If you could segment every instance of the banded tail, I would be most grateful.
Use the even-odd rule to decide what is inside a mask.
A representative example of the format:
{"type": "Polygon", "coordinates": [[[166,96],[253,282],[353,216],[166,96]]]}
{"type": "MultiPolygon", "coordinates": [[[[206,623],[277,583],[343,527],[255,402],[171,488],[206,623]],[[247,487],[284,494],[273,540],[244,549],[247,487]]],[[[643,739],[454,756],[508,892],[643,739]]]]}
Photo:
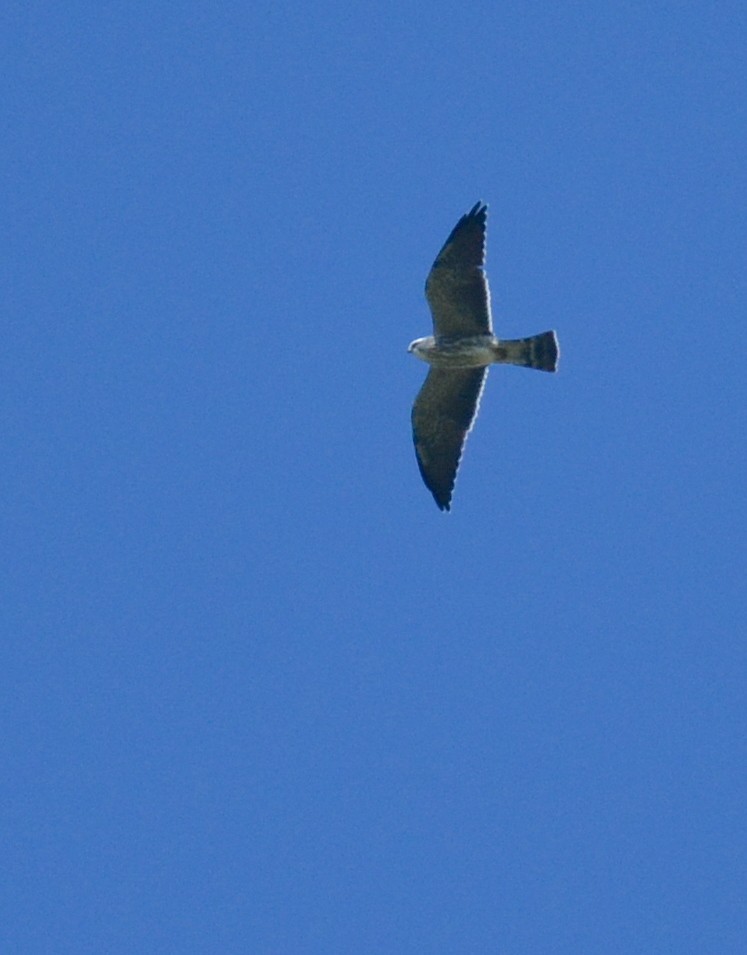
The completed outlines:
{"type": "Polygon", "coordinates": [[[548,331],[529,337],[516,340],[500,340],[495,347],[495,362],[500,363],[507,363],[552,372],[556,372],[559,355],[559,349],[556,335],[554,331],[548,331]]]}

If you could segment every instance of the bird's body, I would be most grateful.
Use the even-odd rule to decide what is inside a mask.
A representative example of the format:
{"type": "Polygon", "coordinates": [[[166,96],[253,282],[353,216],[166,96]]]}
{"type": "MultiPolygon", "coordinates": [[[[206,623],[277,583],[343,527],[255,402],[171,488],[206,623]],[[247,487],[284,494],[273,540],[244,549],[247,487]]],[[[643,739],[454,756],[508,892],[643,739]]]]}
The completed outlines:
{"type": "Polygon", "coordinates": [[[518,340],[500,340],[493,334],[488,283],[484,270],[487,206],[477,203],[472,210],[461,218],[447,240],[433,265],[426,283],[426,295],[433,317],[434,335],[412,341],[408,351],[432,366],[412,409],[413,437],[421,475],[440,509],[449,511],[456,475],[466,438],[475,420],[489,364],[511,364],[551,371],[556,371],[558,355],[557,339],[553,331],[518,340]]]}
{"type": "Polygon", "coordinates": [[[528,338],[515,340],[499,340],[493,334],[472,336],[454,340],[439,340],[432,336],[415,340],[409,347],[410,352],[430,365],[445,368],[464,368],[485,367],[491,364],[511,364],[554,371],[557,360],[557,342],[553,331],[528,338]]]}

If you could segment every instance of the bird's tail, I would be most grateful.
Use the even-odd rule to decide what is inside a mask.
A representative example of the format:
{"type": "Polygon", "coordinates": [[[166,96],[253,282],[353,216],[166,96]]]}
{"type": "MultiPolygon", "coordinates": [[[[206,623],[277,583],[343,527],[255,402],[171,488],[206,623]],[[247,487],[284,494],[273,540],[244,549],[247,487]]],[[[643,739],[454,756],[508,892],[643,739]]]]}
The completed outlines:
{"type": "Polygon", "coordinates": [[[500,340],[496,347],[496,362],[513,364],[552,372],[556,371],[559,357],[559,349],[556,335],[554,331],[548,331],[531,337],[515,340],[500,340]]]}

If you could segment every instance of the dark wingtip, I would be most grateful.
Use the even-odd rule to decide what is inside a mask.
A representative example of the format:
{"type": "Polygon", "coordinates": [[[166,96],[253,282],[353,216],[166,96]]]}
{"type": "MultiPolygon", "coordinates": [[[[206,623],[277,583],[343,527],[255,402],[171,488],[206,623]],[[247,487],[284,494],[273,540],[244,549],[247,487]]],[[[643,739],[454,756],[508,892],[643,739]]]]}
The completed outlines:
{"type": "Polygon", "coordinates": [[[478,200],[470,210],[464,217],[465,219],[472,218],[480,219],[482,222],[486,221],[488,208],[487,204],[483,203],[482,200],[478,200]]]}
{"type": "Polygon", "coordinates": [[[469,211],[462,216],[452,232],[450,239],[458,229],[470,220],[476,220],[480,226],[485,227],[487,218],[488,205],[479,200],[469,211]]]}
{"type": "MultiPolygon", "coordinates": [[[[434,267],[438,266],[441,256],[447,251],[449,246],[461,232],[466,231],[468,235],[482,236],[480,248],[484,257],[484,237],[487,227],[487,205],[478,200],[469,212],[462,215],[447,238],[434,262],[434,267]]],[[[429,273],[426,283],[426,296],[428,293],[428,283],[432,277],[429,273]]]]}
{"type": "Polygon", "coordinates": [[[416,459],[419,471],[425,485],[432,495],[435,502],[441,511],[449,511],[453,492],[453,482],[450,488],[439,487],[433,482],[425,467],[418,449],[418,445],[415,441],[416,459]]]}

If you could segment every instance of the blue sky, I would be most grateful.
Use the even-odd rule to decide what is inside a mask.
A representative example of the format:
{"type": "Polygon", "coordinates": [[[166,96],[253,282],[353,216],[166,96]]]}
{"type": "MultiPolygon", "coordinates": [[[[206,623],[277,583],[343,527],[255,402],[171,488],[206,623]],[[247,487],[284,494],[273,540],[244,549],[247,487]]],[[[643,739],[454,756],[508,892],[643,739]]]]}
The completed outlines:
{"type": "Polygon", "coordinates": [[[745,9],[742,3],[221,3],[136,3],[9,3],[2,16],[3,162],[2,529],[3,950],[16,952],[535,953],[742,952],[746,933],[745,599],[745,9]],[[495,368],[463,462],[451,514],[440,514],[416,471],[408,413],[426,370],[405,348],[431,328],[422,283],[448,230],[479,198],[489,203],[488,266],[497,334],[512,338],[555,327],[563,351],[558,375],[495,368]]]}

